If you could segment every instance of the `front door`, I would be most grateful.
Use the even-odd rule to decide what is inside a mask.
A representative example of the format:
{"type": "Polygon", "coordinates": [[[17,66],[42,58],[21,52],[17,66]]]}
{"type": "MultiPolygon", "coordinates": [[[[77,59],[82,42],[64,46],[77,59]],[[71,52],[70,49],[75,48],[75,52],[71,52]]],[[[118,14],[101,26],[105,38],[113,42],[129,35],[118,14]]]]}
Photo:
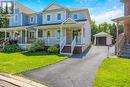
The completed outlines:
{"type": "Polygon", "coordinates": [[[79,43],[80,41],[80,30],[73,30],[73,40],[76,36],[76,43],[79,43]]]}
{"type": "Polygon", "coordinates": [[[66,30],[66,42],[67,44],[71,44],[72,40],[72,31],[73,30],[70,29],[66,30]]]}

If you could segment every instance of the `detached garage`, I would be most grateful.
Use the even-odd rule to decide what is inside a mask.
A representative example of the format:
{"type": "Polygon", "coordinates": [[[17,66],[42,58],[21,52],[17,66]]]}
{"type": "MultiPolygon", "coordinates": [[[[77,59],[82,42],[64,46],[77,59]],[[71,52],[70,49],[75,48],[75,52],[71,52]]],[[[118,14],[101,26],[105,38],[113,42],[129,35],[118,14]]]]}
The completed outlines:
{"type": "Polygon", "coordinates": [[[109,34],[104,32],[100,32],[100,33],[94,35],[95,37],[95,39],[94,44],[97,45],[103,46],[107,45],[111,45],[112,43],[112,36],[109,34]]]}

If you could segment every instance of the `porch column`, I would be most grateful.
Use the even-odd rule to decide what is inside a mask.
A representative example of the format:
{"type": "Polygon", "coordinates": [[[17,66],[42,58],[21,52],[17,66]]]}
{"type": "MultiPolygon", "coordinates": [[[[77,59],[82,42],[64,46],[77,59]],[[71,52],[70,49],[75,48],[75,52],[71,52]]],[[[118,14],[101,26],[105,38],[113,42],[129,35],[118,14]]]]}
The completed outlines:
{"type": "Polygon", "coordinates": [[[117,22],[116,27],[116,48],[115,52],[116,50],[116,55],[118,55],[119,51],[119,29],[118,25],[119,27],[119,22],[117,22]]]}
{"type": "Polygon", "coordinates": [[[38,38],[38,27],[36,30],[36,41],[38,38]]]}
{"type": "Polygon", "coordinates": [[[5,39],[6,41],[7,35],[6,33],[7,33],[5,29],[5,39]]]}
{"type": "Polygon", "coordinates": [[[63,33],[63,29],[62,31],[63,27],[61,24],[60,29],[60,41],[62,41],[63,33]]]}
{"type": "Polygon", "coordinates": [[[27,30],[25,28],[25,45],[27,42],[27,30]]]}
{"type": "Polygon", "coordinates": [[[21,35],[20,36],[21,42],[22,44],[22,39],[23,35],[22,34],[22,29],[21,31],[21,35]]]}
{"type": "Polygon", "coordinates": [[[82,24],[81,27],[81,44],[84,44],[84,39],[83,30],[84,28],[82,24]]]}
{"type": "Polygon", "coordinates": [[[15,39],[15,31],[13,31],[13,39],[15,39]]]}

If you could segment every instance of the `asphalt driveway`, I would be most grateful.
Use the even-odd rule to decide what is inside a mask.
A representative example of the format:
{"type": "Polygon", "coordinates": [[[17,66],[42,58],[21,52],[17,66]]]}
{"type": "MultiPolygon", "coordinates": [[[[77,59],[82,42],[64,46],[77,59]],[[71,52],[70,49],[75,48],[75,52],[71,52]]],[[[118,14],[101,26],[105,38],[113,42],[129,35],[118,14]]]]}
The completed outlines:
{"type": "MultiPolygon", "coordinates": [[[[82,55],[77,55],[62,62],[42,68],[35,70],[24,73],[23,75],[34,80],[40,81],[40,82],[44,84],[44,82],[51,85],[53,87],[92,87],[94,77],[97,70],[103,60],[107,57],[108,49],[107,47],[93,46],[89,51],[82,55]]],[[[113,49],[114,48],[111,48],[111,53],[113,49]]]]}

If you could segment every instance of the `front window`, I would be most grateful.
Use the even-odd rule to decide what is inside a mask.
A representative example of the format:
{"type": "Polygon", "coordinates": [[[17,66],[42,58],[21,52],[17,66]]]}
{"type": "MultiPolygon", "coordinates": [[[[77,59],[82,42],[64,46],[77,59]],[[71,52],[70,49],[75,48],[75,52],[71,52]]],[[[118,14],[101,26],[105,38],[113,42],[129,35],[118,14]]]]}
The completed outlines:
{"type": "Polygon", "coordinates": [[[57,39],[61,38],[60,37],[60,30],[58,30],[56,34],[57,39]]]}
{"type": "Polygon", "coordinates": [[[47,31],[47,36],[49,39],[50,35],[50,31],[47,31]]]}
{"type": "Polygon", "coordinates": [[[76,19],[78,18],[78,15],[76,14],[74,14],[73,18],[76,19]]]}
{"type": "Polygon", "coordinates": [[[57,14],[57,20],[61,20],[61,14],[57,14]]]}
{"type": "Polygon", "coordinates": [[[50,21],[51,19],[50,15],[47,15],[47,21],[50,21]]]}

